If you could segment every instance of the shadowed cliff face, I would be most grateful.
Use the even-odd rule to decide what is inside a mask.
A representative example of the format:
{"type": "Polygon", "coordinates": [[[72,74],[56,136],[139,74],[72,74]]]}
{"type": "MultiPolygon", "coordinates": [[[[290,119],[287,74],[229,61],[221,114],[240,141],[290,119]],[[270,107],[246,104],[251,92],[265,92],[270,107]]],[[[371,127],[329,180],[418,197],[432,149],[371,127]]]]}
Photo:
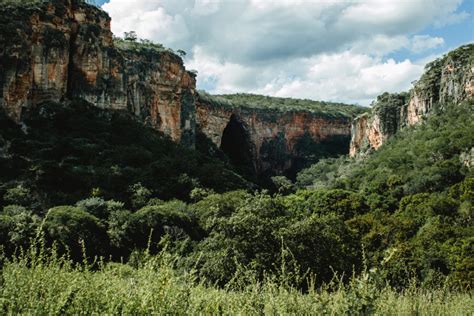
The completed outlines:
{"type": "Polygon", "coordinates": [[[474,100],[474,44],[470,44],[461,47],[434,61],[426,66],[426,71],[414,85],[409,93],[393,94],[386,93],[378,97],[374,103],[372,113],[362,115],[355,119],[352,125],[352,134],[350,150],[350,155],[366,154],[372,150],[376,150],[401,128],[422,122],[424,117],[438,109],[442,109],[450,104],[456,104],[466,100],[474,100]]]}
{"type": "Polygon", "coordinates": [[[69,0],[56,0],[35,4],[5,5],[0,8],[0,86],[2,97],[0,105],[11,119],[18,123],[27,109],[46,101],[62,101],[81,97],[99,108],[130,111],[143,122],[167,134],[174,140],[190,146],[194,145],[195,107],[194,103],[195,85],[195,76],[186,71],[180,58],[169,51],[143,47],[119,48],[114,45],[110,28],[110,17],[104,12],[81,1],[69,0]]]}
{"type": "Polygon", "coordinates": [[[261,178],[276,175],[286,175],[292,177],[302,168],[324,157],[335,156],[348,153],[350,137],[350,117],[328,118],[306,111],[281,111],[237,107],[231,108],[218,106],[198,97],[196,117],[199,132],[203,134],[217,147],[226,153],[232,163],[238,167],[245,169],[246,173],[261,178]]]}

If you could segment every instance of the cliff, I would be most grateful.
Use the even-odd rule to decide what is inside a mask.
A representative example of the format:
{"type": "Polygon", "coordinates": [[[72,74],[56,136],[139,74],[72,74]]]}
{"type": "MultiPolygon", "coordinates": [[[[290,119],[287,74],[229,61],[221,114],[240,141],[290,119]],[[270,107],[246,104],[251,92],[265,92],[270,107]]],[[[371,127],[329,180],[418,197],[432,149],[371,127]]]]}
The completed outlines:
{"type": "MultiPolygon", "coordinates": [[[[286,108],[274,106],[283,100],[291,102],[304,102],[304,100],[295,100],[248,95],[240,95],[242,99],[240,105],[235,103],[236,96],[229,96],[213,97],[200,93],[197,104],[197,116],[198,132],[202,134],[225,153],[235,165],[239,166],[244,172],[262,177],[274,174],[284,174],[291,177],[303,167],[324,157],[346,154],[349,148],[351,114],[339,111],[338,105],[329,104],[330,112],[322,112],[310,107],[317,101],[305,101],[311,103],[303,109],[286,108]],[[268,101],[268,108],[261,107],[257,99],[264,98],[268,101]],[[235,102],[225,102],[231,100],[235,102]]],[[[361,109],[356,107],[344,105],[348,109],[360,113],[361,109]]]]}
{"type": "Polygon", "coordinates": [[[172,139],[192,146],[194,142],[194,127],[195,121],[194,110],[195,80],[194,75],[186,71],[180,58],[171,52],[158,46],[123,42],[122,45],[115,45],[110,28],[110,17],[104,12],[79,0],[54,0],[52,1],[31,1],[23,3],[9,2],[1,3],[0,10],[0,92],[2,96],[0,106],[13,121],[20,123],[28,110],[46,101],[64,101],[76,98],[82,98],[100,108],[131,111],[141,121],[171,136],[172,139]]]}
{"type": "Polygon", "coordinates": [[[81,0],[30,0],[25,2],[0,0],[0,107],[10,119],[17,123],[25,124],[29,115],[42,104],[50,101],[71,104],[74,99],[82,99],[101,109],[130,112],[139,121],[171,137],[171,139],[188,147],[194,147],[197,139],[206,139],[244,173],[256,178],[277,174],[294,175],[301,168],[324,157],[346,154],[349,149],[351,119],[361,112],[360,108],[351,105],[284,98],[274,98],[252,95],[235,95],[212,97],[203,94],[199,97],[195,89],[195,75],[186,70],[180,57],[171,51],[151,42],[114,39],[110,29],[110,18],[104,11],[81,0]]]}
{"type": "Polygon", "coordinates": [[[376,150],[400,129],[409,126],[422,122],[424,117],[437,110],[441,110],[451,104],[456,104],[465,100],[474,100],[474,44],[469,44],[461,47],[426,65],[425,72],[408,93],[394,94],[386,93],[378,97],[373,104],[371,113],[359,116],[352,122],[352,133],[350,149],[350,155],[366,154],[372,150],[376,150]]]}

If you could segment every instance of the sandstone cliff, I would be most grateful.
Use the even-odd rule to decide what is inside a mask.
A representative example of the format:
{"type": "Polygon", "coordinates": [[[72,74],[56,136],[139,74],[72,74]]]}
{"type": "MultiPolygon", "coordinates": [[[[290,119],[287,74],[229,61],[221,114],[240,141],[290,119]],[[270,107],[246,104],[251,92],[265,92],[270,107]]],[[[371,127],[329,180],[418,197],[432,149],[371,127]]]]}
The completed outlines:
{"type": "Polygon", "coordinates": [[[20,122],[27,109],[47,101],[63,101],[74,98],[82,98],[99,107],[118,110],[127,110],[135,114],[140,120],[169,135],[174,140],[193,146],[195,117],[194,112],[195,79],[193,74],[186,71],[181,60],[178,56],[167,50],[145,45],[135,46],[131,43],[117,47],[114,43],[110,29],[110,17],[104,12],[79,0],[55,0],[51,1],[34,1],[22,4],[3,4],[0,8],[0,92],[2,96],[0,106],[13,121],[20,122]]]}
{"type": "Polygon", "coordinates": [[[373,104],[372,112],[358,117],[352,122],[352,133],[350,149],[350,155],[355,156],[359,154],[364,154],[377,149],[401,128],[422,122],[423,118],[432,112],[452,104],[474,99],[474,44],[463,46],[428,64],[425,72],[412,88],[409,93],[393,94],[386,93],[378,97],[373,104]]]}
{"type": "Polygon", "coordinates": [[[310,162],[314,162],[323,157],[346,154],[349,146],[351,117],[345,114],[331,115],[325,115],[307,110],[286,110],[257,108],[251,104],[245,105],[228,104],[216,102],[207,96],[199,95],[197,106],[197,117],[198,131],[203,134],[213,143],[224,151],[237,164],[248,163],[244,167],[249,171],[259,176],[264,176],[272,174],[282,174],[293,176],[295,172],[310,162]],[[232,148],[232,144],[239,145],[239,150],[234,152],[232,148]]]}

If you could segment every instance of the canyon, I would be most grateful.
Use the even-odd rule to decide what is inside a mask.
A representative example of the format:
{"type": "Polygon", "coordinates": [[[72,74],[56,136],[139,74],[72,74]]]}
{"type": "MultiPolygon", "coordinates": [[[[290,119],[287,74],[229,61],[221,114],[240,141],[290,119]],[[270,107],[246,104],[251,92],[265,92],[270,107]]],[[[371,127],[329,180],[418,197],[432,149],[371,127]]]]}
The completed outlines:
{"type": "Polygon", "coordinates": [[[196,74],[185,69],[182,59],[172,51],[154,43],[114,39],[110,27],[111,19],[105,12],[80,0],[55,0],[21,5],[13,4],[2,6],[0,14],[2,18],[0,36],[0,107],[12,121],[21,124],[30,111],[46,102],[66,103],[71,100],[80,98],[102,109],[128,112],[141,122],[167,135],[176,142],[191,148],[196,147],[196,134],[205,137],[228,156],[231,162],[242,167],[253,176],[268,176],[276,174],[295,175],[296,171],[322,157],[332,156],[348,153],[352,115],[335,111],[336,115],[326,115],[305,108],[291,109],[258,109],[237,104],[224,109],[196,92],[196,74]]]}
{"type": "Polygon", "coordinates": [[[258,105],[260,96],[247,95],[243,100],[235,101],[196,90],[196,74],[185,69],[182,58],[171,50],[147,41],[115,39],[110,28],[111,19],[104,11],[81,0],[54,0],[17,4],[12,3],[0,6],[0,109],[15,123],[22,124],[32,110],[48,102],[66,103],[79,98],[101,109],[126,112],[141,123],[167,135],[177,143],[212,154],[218,152],[223,155],[244,174],[254,178],[284,175],[293,178],[299,170],[320,159],[349,153],[350,157],[363,156],[379,148],[401,129],[420,123],[427,115],[450,104],[474,99],[474,45],[465,45],[427,65],[425,72],[408,93],[384,93],[375,100],[370,111],[354,106],[304,100],[265,97],[269,106],[258,105]],[[289,99],[292,106],[285,106],[289,99]]]}

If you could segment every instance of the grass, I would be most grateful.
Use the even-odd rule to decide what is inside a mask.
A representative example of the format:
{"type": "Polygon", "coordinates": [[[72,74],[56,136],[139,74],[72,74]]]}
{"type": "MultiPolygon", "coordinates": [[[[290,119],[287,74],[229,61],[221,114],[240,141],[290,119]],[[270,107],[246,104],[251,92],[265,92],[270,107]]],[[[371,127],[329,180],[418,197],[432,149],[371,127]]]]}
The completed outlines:
{"type": "Polygon", "coordinates": [[[133,315],[164,314],[168,315],[199,314],[245,315],[264,314],[274,315],[279,314],[306,315],[313,314],[336,315],[344,314],[403,315],[467,315],[474,310],[474,301],[470,292],[456,292],[446,288],[424,289],[413,285],[403,291],[398,291],[377,281],[370,272],[354,278],[347,284],[333,282],[320,288],[310,287],[309,291],[304,293],[271,276],[262,281],[241,282],[244,274],[236,276],[236,281],[222,289],[198,281],[192,272],[179,270],[175,266],[176,258],[164,252],[157,256],[144,255],[143,259],[133,265],[99,261],[94,264],[94,270],[90,264],[74,264],[66,257],[60,257],[54,251],[37,251],[34,247],[29,252],[22,254],[11,260],[5,260],[3,264],[0,295],[0,313],[4,315],[25,314],[44,315],[67,314],[98,314],[103,315],[116,314],[133,315]]]}

